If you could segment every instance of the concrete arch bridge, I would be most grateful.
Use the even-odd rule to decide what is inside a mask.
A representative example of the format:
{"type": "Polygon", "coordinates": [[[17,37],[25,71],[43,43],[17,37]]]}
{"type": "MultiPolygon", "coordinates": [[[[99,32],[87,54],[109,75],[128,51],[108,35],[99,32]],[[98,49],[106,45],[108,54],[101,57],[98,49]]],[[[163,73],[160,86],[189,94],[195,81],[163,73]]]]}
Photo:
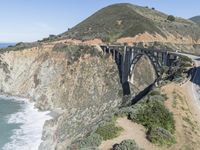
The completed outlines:
{"type": "Polygon", "coordinates": [[[163,69],[164,66],[168,66],[169,68],[174,67],[178,67],[179,65],[179,61],[180,55],[174,52],[169,51],[165,50],[156,50],[144,48],[140,48],[132,46],[127,46],[109,45],[102,45],[100,46],[102,50],[104,55],[106,54],[110,54],[115,61],[118,67],[120,77],[120,81],[122,85],[124,95],[129,95],[130,93],[130,89],[129,84],[134,72],[134,69],[137,63],[141,58],[143,56],[147,56],[149,59],[154,69],[157,76],[157,80],[161,76],[163,69]]]}

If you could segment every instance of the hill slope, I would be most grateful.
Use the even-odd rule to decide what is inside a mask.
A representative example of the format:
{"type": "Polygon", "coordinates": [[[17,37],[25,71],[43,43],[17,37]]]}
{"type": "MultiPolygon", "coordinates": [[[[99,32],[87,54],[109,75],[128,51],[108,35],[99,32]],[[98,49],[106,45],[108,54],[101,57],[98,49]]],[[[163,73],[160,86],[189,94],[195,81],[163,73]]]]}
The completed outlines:
{"type": "Polygon", "coordinates": [[[60,38],[70,38],[83,40],[87,40],[97,38],[99,38],[105,41],[114,41],[117,39],[124,37],[133,37],[139,34],[139,33],[143,33],[147,32],[151,34],[155,34],[156,33],[165,38],[171,34],[175,36],[179,35],[182,36],[188,36],[195,40],[198,40],[200,36],[200,29],[198,25],[191,21],[180,18],[176,18],[174,22],[167,20],[168,15],[161,12],[144,7],[142,7],[126,3],[117,4],[106,7],[100,10],[88,18],[71,29],[63,34],[59,35],[60,38]]]}
{"type": "Polygon", "coordinates": [[[200,25],[200,16],[196,16],[189,19],[191,20],[199,25],[200,25]]]}
{"type": "Polygon", "coordinates": [[[124,37],[129,36],[134,36],[147,30],[150,34],[151,33],[157,32],[161,34],[163,33],[154,25],[152,21],[145,17],[144,17],[133,10],[130,4],[115,4],[117,5],[112,5],[102,9],[73,28],[69,31],[61,35],[63,36],[79,39],[86,39],[99,38],[103,39],[108,37],[108,35],[114,38],[124,37]],[[140,23],[145,22],[144,25],[140,23]]]}

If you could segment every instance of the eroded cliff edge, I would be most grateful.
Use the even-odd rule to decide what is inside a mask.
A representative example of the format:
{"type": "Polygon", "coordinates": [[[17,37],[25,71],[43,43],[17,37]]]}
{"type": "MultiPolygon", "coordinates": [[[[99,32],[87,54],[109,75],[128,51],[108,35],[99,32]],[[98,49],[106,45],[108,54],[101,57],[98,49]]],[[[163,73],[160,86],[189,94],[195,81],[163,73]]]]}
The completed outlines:
{"type": "MultiPolygon", "coordinates": [[[[5,51],[0,54],[0,85],[1,93],[6,93],[26,97],[35,102],[37,108],[41,110],[51,110],[56,112],[59,114],[54,119],[46,122],[44,127],[42,140],[45,141],[40,145],[40,149],[52,150],[57,149],[65,149],[69,143],[79,137],[81,137],[92,131],[97,125],[100,122],[108,117],[110,113],[122,104],[122,89],[119,78],[119,74],[115,63],[109,55],[103,56],[101,51],[97,50],[94,46],[68,45],[59,47],[55,44],[45,43],[40,45],[29,48],[16,51],[5,51]]],[[[154,75],[149,72],[150,77],[148,82],[141,84],[142,86],[133,92],[138,92],[147,85],[153,82],[154,75]]],[[[140,79],[135,84],[140,84],[140,79]]],[[[143,61],[144,63],[149,64],[148,61],[143,61]]],[[[142,64],[148,68],[151,66],[142,64]]]]}

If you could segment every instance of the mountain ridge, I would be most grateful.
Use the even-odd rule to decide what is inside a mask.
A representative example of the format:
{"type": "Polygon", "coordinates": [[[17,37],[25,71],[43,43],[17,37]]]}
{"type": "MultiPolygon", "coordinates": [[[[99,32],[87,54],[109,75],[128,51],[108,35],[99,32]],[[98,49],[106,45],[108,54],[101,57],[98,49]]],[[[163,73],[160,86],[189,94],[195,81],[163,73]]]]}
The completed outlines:
{"type": "Polygon", "coordinates": [[[200,29],[198,25],[190,20],[184,19],[176,16],[174,21],[167,20],[169,15],[162,12],[149,8],[135,5],[127,3],[120,3],[118,4],[114,4],[103,8],[98,11],[74,27],[63,33],[59,35],[59,39],[64,39],[66,38],[82,40],[89,40],[93,39],[98,38],[102,39],[102,41],[111,42],[123,37],[133,37],[139,34],[143,34],[143,33],[147,32],[154,35],[156,33],[160,35],[165,38],[170,35],[176,36],[181,35],[179,36],[191,37],[193,40],[198,41],[200,36],[200,29]]]}

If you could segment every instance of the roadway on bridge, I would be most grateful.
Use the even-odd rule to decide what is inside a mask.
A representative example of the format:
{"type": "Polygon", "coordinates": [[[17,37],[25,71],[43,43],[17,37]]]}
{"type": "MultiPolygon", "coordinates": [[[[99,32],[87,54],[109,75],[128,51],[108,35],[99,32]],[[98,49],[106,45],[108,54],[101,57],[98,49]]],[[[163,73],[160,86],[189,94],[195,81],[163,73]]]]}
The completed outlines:
{"type": "Polygon", "coordinates": [[[188,83],[188,91],[189,93],[198,105],[199,110],[200,108],[200,56],[196,56],[187,54],[182,54],[181,52],[181,55],[184,55],[189,57],[195,62],[196,70],[194,74],[193,80],[188,83]]]}

